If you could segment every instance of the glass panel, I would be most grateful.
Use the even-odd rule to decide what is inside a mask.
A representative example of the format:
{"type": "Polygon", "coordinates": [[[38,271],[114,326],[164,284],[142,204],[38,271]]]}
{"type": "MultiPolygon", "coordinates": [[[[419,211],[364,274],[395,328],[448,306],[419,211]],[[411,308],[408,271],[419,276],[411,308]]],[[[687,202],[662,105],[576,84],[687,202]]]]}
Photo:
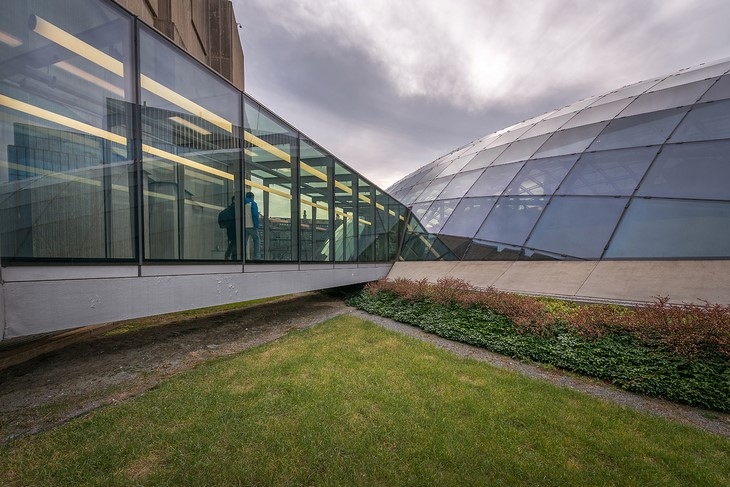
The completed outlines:
{"type": "Polygon", "coordinates": [[[457,174],[443,191],[440,196],[442,198],[455,198],[464,196],[483,172],[483,170],[475,170],[477,171],[464,172],[457,174]]]}
{"type": "Polygon", "coordinates": [[[459,172],[472,158],[470,155],[466,155],[459,158],[455,160],[446,167],[439,175],[439,177],[443,177],[455,174],[459,172]]]}
{"type": "Polygon", "coordinates": [[[442,191],[450,182],[452,178],[450,177],[446,177],[432,181],[430,185],[421,193],[415,201],[418,202],[431,201],[437,198],[442,191]]]}
{"type": "Polygon", "coordinates": [[[500,197],[481,228],[476,234],[476,238],[496,242],[521,246],[524,242],[545,206],[548,198],[544,197],[500,197]]]}
{"type": "Polygon", "coordinates": [[[388,196],[376,188],[375,191],[375,202],[374,219],[375,223],[374,227],[375,233],[375,260],[381,262],[388,261],[388,253],[389,239],[388,235],[389,229],[389,218],[388,209],[389,200],[388,196]]]}
{"type": "Polygon", "coordinates": [[[580,195],[631,196],[658,151],[659,146],[651,147],[589,153],[583,154],[558,189],[557,194],[580,195]]]}
{"type": "Polygon", "coordinates": [[[493,197],[490,198],[464,198],[453,211],[452,215],[443,227],[440,233],[454,236],[473,237],[492,208],[497,198],[493,197]]]}
{"type": "Polygon", "coordinates": [[[606,253],[607,258],[712,258],[721,257],[726,258],[730,256],[730,227],[727,223],[730,219],[730,203],[701,201],[650,199],[633,199],[615,234],[606,253]]]}
{"type": "Polygon", "coordinates": [[[685,106],[695,103],[708,89],[717,79],[709,79],[660,91],[653,91],[640,96],[621,113],[621,117],[654,112],[661,110],[685,106]]]}
{"type": "Polygon", "coordinates": [[[340,262],[354,261],[357,257],[357,244],[355,236],[355,202],[353,193],[356,189],[356,177],[354,173],[338,161],[335,161],[334,193],[335,230],[334,235],[335,261],[340,262]]]}
{"type": "Polygon", "coordinates": [[[332,183],[333,178],[334,158],[309,140],[302,140],[300,147],[300,206],[301,210],[299,244],[301,261],[331,261],[334,257],[333,248],[332,230],[334,227],[334,219],[332,183]]]}
{"type": "Polygon", "coordinates": [[[730,138],[730,100],[725,101],[709,103],[693,107],[672,136],[669,142],[681,142],[730,138]]]}
{"type": "Polygon", "coordinates": [[[525,126],[513,130],[505,131],[500,131],[498,139],[490,146],[494,147],[501,145],[508,144],[519,138],[523,134],[531,127],[525,126]]]}
{"type": "Polygon", "coordinates": [[[428,232],[434,233],[438,233],[449,218],[454,209],[460,200],[458,199],[451,199],[449,200],[442,200],[434,202],[420,220],[428,232]]]}
{"type": "Polygon", "coordinates": [[[483,196],[496,196],[501,195],[504,190],[524,164],[524,161],[519,163],[507,164],[496,166],[492,166],[486,169],[482,175],[471,188],[466,196],[470,197],[483,196]]]}
{"type": "Polygon", "coordinates": [[[466,153],[472,155],[485,149],[492,145],[499,136],[498,134],[494,133],[477,140],[473,146],[466,153]]]}
{"type": "Polygon", "coordinates": [[[591,145],[588,150],[602,150],[629,147],[638,147],[664,143],[687,111],[687,107],[669,110],[613,120],[591,145]]]}
{"type": "Polygon", "coordinates": [[[648,172],[637,193],[642,196],[660,196],[683,198],[716,199],[728,200],[730,195],[728,187],[730,180],[730,141],[706,142],[665,146],[648,172]]]}
{"type": "Polygon", "coordinates": [[[464,172],[482,168],[489,166],[507,147],[506,145],[501,145],[499,146],[486,149],[476,155],[462,170],[464,172]]]}
{"type": "Polygon", "coordinates": [[[567,156],[545,159],[529,160],[522,169],[511,182],[503,194],[512,196],[521,195],[548,195],[553,193],[577,159],[578,155],[567,156]]]}
{"type": "Polygon", "coordinates": [[[659,82],[661,78],[658,78],[650,80],[644,81],[629,85],[608,94],[595,102],[594,106],[608,103],[622,99],[636,96],[643,93],[659,82]]]}
{"type": "Polygon", "coordinates": [[[497,243],[474,240],[464,256],[462,260],[473,261],[489,260],[504,261],[514,261],[519,258],[521,251],[521,247],[517,246],[513,246],[497,243]]]}
{"type": "Polygon", "coordinates": [[[523,139],[512,143],[509,147],[496,158],[492,165],[504,164],[529,159],[535,152],[549,137],[549,135],[543,135],[527,139],[523,139]]]}
{"type": "Polygon", "coordinates": [[[0,78],[0,255],[4,260],[65,259],[134,259],[137,253],[135,245],[136,197],[135,174],[130,143],[133,93],[132,58],[132,24],[130,19],[102,2],[78,0],[36,2],[10,0],[4,2],[0,23],[0,78]]]}
{"type": "Polygon", "coordinates": [[[629,198],[556,197],[551,200],[525,245],[540,250],[577,258],[590,259],[599,259],[615,227],[629,198]]]}
{"type": "Polygon", "coordinates": [[[604,122],[565,130],[554,133],[551,137],[536,153],[534,157],[547,157],[581,152],[586,149],[597,135],[604,129],[608,122],[604,122]]]}
{"type": "Polygon", "coordinates": [[[562,128],[566,129],[608,120],[612,119],[622,111],[633,99],[627,98],[608,103],[602,104],[595,107],[590,107],[583,110],[565,124],[562,128]]]}
{"type": "Polygon", "coordinates": [[[721,62],[718,64],[712,64],[702,67],[693,68],[669,77],[664,80],[653,87],[650,91],[655,91],[693,82],[719,76],[728,72],[730,68],[730,63],[726,62],[721,62]]]}
{"type": "Polygon", "coordinates": [[[700,102],[707,102],[711,101],[722,100],[730,98],[730,75],[725,75],[718,80],[708,91],[700,100],[700,102]]]}
{"type": "Polygon", "coordinates": [[[375,189],[368,181],[358,178],[358,226],[359,230],[358,249],[358,261],[365,262],[371,262],[375,260],[375,211],[375,189]]]}
{"type": "Polygon", "coordinates": [[[558,117],[546,119],[538,123],[523,135],[522,138],[533,137],[545,134],[550,134],[563,127],[567,121],[574,117],[575,114],[571,113],[558,117]]]}
{"type": "Polygon", "coordinates": [[[595,102],[597,99],[597,97],[590,97],[571,104],[564,107],[556,111],[547,117],[545,118],[547,119],[559,117],[566,114],[574,114],[579,111],[595,102]]]}
{"type": "Polygon", "coordinates": [[[412,187],[406,195],[399,200],[405,205],[410,206],[426,188],[432,182],[429,180],[418,184],[412,187]]]}
{"type": "Polygon", "coordinates": [[[296,132],[264,108],[246,97],[244,106],[246,115],[244,131],[245,145],[245,204],[243,208],[244,218],[244,253],[247,260],[263,259],[269,261],[296,261],[298,248],[296,184],[298,166],[295,161],[298,153],[298,141],[296,132]]]}

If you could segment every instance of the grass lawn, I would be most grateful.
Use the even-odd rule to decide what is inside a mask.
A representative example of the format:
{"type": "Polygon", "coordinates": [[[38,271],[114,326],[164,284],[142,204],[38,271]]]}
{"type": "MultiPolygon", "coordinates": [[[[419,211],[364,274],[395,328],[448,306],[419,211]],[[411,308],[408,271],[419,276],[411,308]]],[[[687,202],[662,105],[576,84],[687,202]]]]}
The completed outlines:
{"type": "Polygon", "coordinates": [[[104,408],[52,431],[18,440],[0,449],[0,485],[378,485],[709,485],[730,485],[730,440],[626,409],[457,356],[353,317],[339,317],[308,330],[294,332],[282,339],[231,358],[216,360],[167,382],[141,397],[116,406],[104,408]]]}

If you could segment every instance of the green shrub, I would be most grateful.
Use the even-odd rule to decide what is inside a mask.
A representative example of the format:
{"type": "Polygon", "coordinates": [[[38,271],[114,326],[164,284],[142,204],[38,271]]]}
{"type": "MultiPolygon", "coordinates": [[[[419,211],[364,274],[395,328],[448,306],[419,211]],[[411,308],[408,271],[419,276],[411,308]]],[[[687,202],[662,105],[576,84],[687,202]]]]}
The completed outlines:
{"type": "Polygon", "coordinates": [[[479,291],[457,280],[444,280],[432,286],[422,281],[401,280],[396,282],[380,281],[368,286],[365,292],[351,300],[351,304],[368,312],[413,325],[445,338],[470,344],[519,359],[536,361],[604,380],[630,391],[730,413],[730,362],[728,350],[728,308],[717,304],[672,306],[663,298],[653,304],[633,309],[611,305],[578,305],[491,290],[479,291]]]}

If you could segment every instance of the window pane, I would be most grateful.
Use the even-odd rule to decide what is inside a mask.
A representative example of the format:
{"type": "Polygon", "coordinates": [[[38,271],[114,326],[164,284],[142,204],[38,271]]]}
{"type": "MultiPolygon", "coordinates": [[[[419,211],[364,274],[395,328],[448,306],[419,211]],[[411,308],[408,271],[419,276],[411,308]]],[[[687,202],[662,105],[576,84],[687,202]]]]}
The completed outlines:
{"type": "Polygon", "coordinates": [[[590,146],[589,150],[601,150],[631,147],[637,147],[660,144],[664,143],[687,111],[687,108],[676,109],[616,119],[612,121],[590,146]]]}
{"type": "Polygon", "coordinates": [[[590,107],[583,110],[567,122],[562,128],[566,129],[604,121],[612,119],[622,111],[633,100],[629,98],[619,100],[609,103],[602,104],[595,107],[590,107]]]}
{"type": "Polygon", "coordinates": [[[336,160],[335,165],[334,198],[335,228],[334,242],[335,248],[335,261],[340,262],[354,261],[357,257],[357,244],[355,236],[355,207],[354,192],[356,189],[356,177],[353,172],[336,160]]]}
{"type": "Polygon", "coordinates": [[[475,236],[480,239],[521,246],[524,242],[545,206],[547,197],[500,197],[482,227],[475,236]]]}
{"type": "Polygon", "coordinates": [[[296,171],[297,134],[294,130],[264,108],[245,97],[245,112],[246,116],[244,130],[245,143],[244,147],[245,165],[244,193],[252,193],[258,212],[258,223],[253,203],[246,204],[243,208],[244,218],[244,255],[247,260],[292,261],[297,260],[298,234],[296,227],[297,214],[296,189],[296,171]]]}
{"type": "Polygon", "coordinates": [[[643,93],[655,85],[661,79],[653,79],[629,85],[606,95],[594,103],[594,106],[612,102],[618,100],[631,97],[634,97],[643,93]]]}
{"type": "Polygon", "coordinates": [[[498,243],[474,240],[463,257],[463,260],[470,261],[490,260],[507,261],[515,261],[520,257],[521,247],[517,246],[512,246],[498,243]]]}
{"type": "Polygon", "coordinates": [[[621,222],[606,254],[607,258],[710,258],[730,256],[730,227],[727,223],[730,219],[730,203],[701,201],[649,199],[634,199],[621,222]]]}
{"type": "Polygon", "coordinates": [[[659,91],[653,91],[640,96],[620,114],[623,116],[629,116],[690,105],[696,102],[708,89],[717,79],[710,79],[659,91]]]}
{"type": "Polygon", "coordinates": [[[681,142],[730,138],[730,100],[715,102],[694,106],[681,123],[671,138],[669,142],[681,142]]]}
{"type": "Polygon", "coordinates": [[[522,138],[539,136],[545,134],[550,134],[559,129],[569,120],[576,115],[573,113],[569,113],[558,117],[548,118],[534,125],[530,130],[523,134],[522,138]]]}
{"type": "Polygon", "coordinates": [[[718,80],[708,91],[700,100],[700,102],[706,102],[713,101],[722,100],[730,98],[730,75],[725,75],[718,80]]]}
{"type": "Polygon", "coordinates": [[[730,190],[727,186],[730,182],[730,141],[704,142],[665,146],[654,163],[649,170],[637,193],[642,196],[659,196],[683,198],[718,199],[730,200],[730,190]]]}
{"type": "Polygon", "coordinates": [[[300,261],[333,261],[333,253],[330,247],[332,240],[331,230],[334,223],[332,184],[334,161],[333,157],[310,141],[302,139],[300,150],[300,204],[301,208],[299,245],[300,249],[300,261]]]}
{"type": "Polygon", "coordinates": [[[136,201],[133,154],[128,152],[133,98],[131,53],[132,19],[99,1],[34,2],[14,0],[4,2],[0,23],[0,63],[2,67],[0,88],[0,253],[3,259],[33,260],[39,258],[74,259],[131,259],[135,257],[135,218],[136,201]]]}
{"type": "Polygon", "coordinates": [[[561,185],[557,193],[571,195],[603,195],[612,196],[631,195],[634,191],[658,151],[659,146],[642,148],[588,153],[583,154],[561,185]]]}
{"type": "Polygon", "coordinates": [[[430,185],[421,193],[415,201],[418,202],[431,201],[437,198],[442,191],[450,182],[452,178],[450,177],[446,177],[432,181],[430,185]]]}
{"type": "Polygon", "coordinates": [[[504,190],[524,164],[524,161],[519,163],[507,164],[496,166],[492,166],[486,169],[482,175],[471,188],[467,194],[468,197],[485,196],[496,196],[501,195],[504,190]]]}
{"type": "Polygon", "coordinates": [[[452,199],[448,200],[435,201],[421,219],[421,221],[427,231],[433,233],[438,233],[449,218],[459,201],[458,199],[452,199]]]}
{"type": "Polygon", "coordinates": [[[464,172],[457,174],[443,191],[440,196],[440,198],[455,198],[464,196],[483,172],[483,170],[475,170],[477,171],[464,172]]]}
{"type": "Polygon", "coordinates": [[[375,216],[374,212],[375,188],[368,182],[358,177],[358,226],[359,230],[358,249],[358,261],[365,262],[371,262],[375,260],[375,216]]]}
{"type": "Polygon", "coordinates": [[[437,177],[443,177],[455,174],[459,172],[472,158],[469,154],[458,158],[449,164],[437,177]]]}
{"type": "Polygon", "coordinates": [[[611,235],[626,204],[628,198],[555,197],[551,200],[526,244],[529,247],[562,255],[579,258],[590,259],[599,259],[606,244],[611,235]]]}
{"type": "Polygon", "coordinates": [[[486,167],[490,165],[506,148],[506,145],[501,145],[487,149],[486,149],[479,153],[464,167],[463,171],[469,171],[486,167]]]}
{"type": "Polygon", "coordinates": [[[504,194],[513,196],[518,195],[548,195],[553,193],[577,159],[577,155],[566,156],[553,158],[531,160],[527,162],[523,168],[509,184],[504,194]]]}
{"type": "Polygon", "coordinates": [[[200,260],[239,258],[237,236],[242,208],[237,208],[229,229],[218,227],[218,214],[232,202],[236,180],[240,171],[240,141],[236,133],[240,124],[240,94],[204,68],[194,63],[153,33],[142,30],[140,35],[143,161],[145,179],[145,256],[151,259],[200,260]]]}
{"type": "Polygon", "coordinates": [[[498,198],[492,197],[490,198],[466,198],[462,199],[454,210],[451,216],[442,229],[441,233],[447,235],[469,237],[473,237],[476,232],[479,228],[498,198]]]}
{"type": "Polygon", "coordinates": [[[653,87],[651,91],[659,90],[693,82],[719,76],[728,72],[730,68],[730,63],[726,61],[712,64],[710,64],[703,68],[687,70],[667,78],[653,87]]]}
{"type": "Polygon", "coordinates": [[[536,153],[534,157],[548,157],[581,152],[586,149],[594,139],[604,128],[608,122],[601,122],[601,123],[564,130],[554,133],[551,137],[536,153]]]}
{"type": "Polygon", "coordinates": [[[503,164],[529,159],[541,145],[548,139],[549,135],[540,136],[513,142],[509,147],[496,158],[492,165],[503,164]]]}

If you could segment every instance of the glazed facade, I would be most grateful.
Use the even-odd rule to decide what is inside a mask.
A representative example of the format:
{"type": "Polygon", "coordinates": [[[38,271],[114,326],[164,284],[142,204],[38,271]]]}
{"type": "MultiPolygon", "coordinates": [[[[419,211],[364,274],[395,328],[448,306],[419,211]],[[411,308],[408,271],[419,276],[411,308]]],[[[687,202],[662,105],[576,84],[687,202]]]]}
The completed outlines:
{"type": "Polygon", "coordinates": [[[89,0],[9,0],[0,19],[0,261],[3,266],[56,263],[224,263],[230,237],[218,223],[218,213],[235,200],[235,262],[293,263],[386,262],[395,260],[406,208],[297,130],[111,1],[89,0]],[[244,196],[251,191],[259,208],[260,255],[254,256],[250,237],[244,231],[244,196]]]}
{"type": "Polygon", "coordinates": [[[627,86],[604,95],[589,98],[486,136],[436,160],[395,184],[388,192],[413,210],[402,258],[407,260],[438,259],[484,260],[715,259],[730,259],[730,61],[724,60],[627,86]]]}

